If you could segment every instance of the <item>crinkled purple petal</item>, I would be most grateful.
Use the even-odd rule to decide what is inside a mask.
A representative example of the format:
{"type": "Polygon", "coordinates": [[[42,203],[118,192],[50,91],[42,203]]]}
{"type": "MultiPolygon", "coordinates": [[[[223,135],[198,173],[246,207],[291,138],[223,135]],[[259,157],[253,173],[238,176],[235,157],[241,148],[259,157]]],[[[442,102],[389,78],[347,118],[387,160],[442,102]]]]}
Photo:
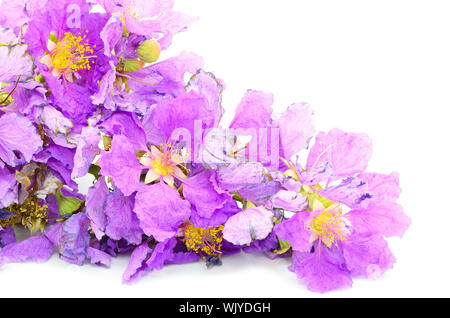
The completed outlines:
{"type": "Polygon", "coordinates": [[[107,198],[109,195],[110,191],[105,181],[105,177],[101,177],[88,192],[86,200],[86,213],[91,222],[91,228],[99,241],[105,234],[106,222],[106,214],[105,207],[107,198]]]}
{"type": "Polygon", "coordinates": [[[311,217],[310,212],[299,212],[289,219],[277,224],[274,228],[274,231],[279,238],[290,243],[294,251],[303,252],[309,252],[312,246],[311,239],[311,231],[307,227],[307,222],[311,217]]]}
{"type": "Polygon", "coordinates": [[[88,246],[87,252],[87,256],[90,260],[91,264],[100,265],[108,267],[110,267],[111,261],[111,256],[108,254],[102,251],[95,248],[89,247],[88,246]]]}
{"type": "Polygon", "coordinates": [[[293,263],[290,270],[296,273],[297,277],[306,281],[307,288],[312,291],[322,293],[337,289],[348,288],[352,286],[352,280],[349,270],[345,268],[345,261],[340,250],[334,246],[331,249],[327,248],[323,245],[319,245],[313,253],[307,252],[294,252],[292,258],[293,263]]]}
{"type": "Polygon", "coordinates": [[[395,259],[391,252],[385,239],[380,235],[365,236],[355,235],[351,235],[348,239],[342,242],[342,248],[344,257],[346,261],[347,268],[351,271],[352,275],[363,276],[369,278],[377,278],[383,274],[388,269],[392,268],[395,261],[395,259]]]}
{"type": "Polygon", "coordinates": [[[74,166],[71,175],[72,178],[80,178],[84,176],[88,173],[96,155],[100,154],[99,143],[101,139],[100,131],[95,127],[84,127],[81,133],[74,158],[74,166]]]}
{"type": "Polygon", "coordinates": [[[102,155],[98,163],[101,168],[101,174],[104,176],[108,176],[112,178],[117,187],[121,190],[124,195],[128,196],[137,190],[140,180],[141,173],[143,169],[136,156],[136,150],[126,137],[121,135],[117,135],[113,138],[110,151],[102,151],[102,155]]]}
{"type": "Polygon", "coordinates": [[[15,178],[15,174],[11,172],[7,167],[0,167],[0,207],[7,207],[14,203],[18,203],[18,183],[15,178]]]}
{"type": "Polygon", "coordinates": [[[124,239],[131,244],[141,244],[143,232],[140,226],[139,220],[133,210],[135,202],[135,196],[133,195],[126,197],[117,189],[108,196],[105,208],[107,220],[106,230],[105,232],[107,236],[115,240],[124,239]]]}
{"type": "Polygon", "coordinates": [[[120,135],[126,138],[128,143],[132,145],[135,150],[147,150],[146,137],[144,129],[138,117],[134,113],[116,112],[111,117],[106,120],[99,126],[112,136],[120,135]]]}
{"type": "Polygon", "coordinates": [[[210,178],[215,177],[215,172],[208,170],[204,171],[183,181],[183,192],[185,199],[189,201],[195,208],[200,217],[208,218],[218,209],[224,207],[225,203],[231,199],[230,195],[226,193],[219,193],[214,187],[210,178]]]}
{"type": "Polygon", "coordinates": [[[27,239],[23,241],[10,244],[4,247],[0,252],[0,266],[1,266],[7,263],[36,262],[39,263],[45,262],[52,256],[53,252],[53,245],[46,237],[42,235],[38,235],[27,239]]]}
{"type": "Polygon", "coordinates": [[[347,178],[338,185],[319,191],[319,194],[328,199],[333,201],[342,203],[352,208],[367,207],[373,199],[373,195],[369,192],[369,188],[367,183],[358,178],[347,178]]]}
{"type": "Polygon", "coordinates": [[[140,221],[140,225],[146,235],[152,236],[159,241],[164,241],[172,237],[177,233],[179,225],[180,225],[191,216],[191,209],[188,201],[181,199],[178,191],[161,182],[154,185],[146,186],[142,186],[137,193],[134,210],[140,221]]]}
{"type": "Polygon", "coordinates": [[[123,281],[127,283],[132,283],[136,281],[140,278],[147,266],[145,263],[145,261],[150,253],[152,252],[152,249],[149,247],[147,241],[134,249],[131,255],[129,263],[123,275],[123,281]]]}
{"type": "MultiPolygon", "coordinates": [[[[15,233],[13,228],[9,227],[10,228],[2,229],[0,231],[0,248],[3,248],[8,245],[16,242],[16,238],[15,233]]],[[[2,214],[1,212],[5,210],[0,210],[0,215],[2,214]]]]}

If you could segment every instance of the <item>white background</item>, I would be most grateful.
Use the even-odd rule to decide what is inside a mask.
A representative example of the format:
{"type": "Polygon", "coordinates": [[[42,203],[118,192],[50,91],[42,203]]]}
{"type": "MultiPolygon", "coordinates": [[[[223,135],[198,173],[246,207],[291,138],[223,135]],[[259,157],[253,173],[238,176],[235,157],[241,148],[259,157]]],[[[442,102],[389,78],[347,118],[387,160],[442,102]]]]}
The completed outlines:
{"type": "MultiPolygon", "coordinates": [[[[236,106],[248,88],[275,93],[276,110],[282,111],[293,102],[309,102],[315,108],[316,128],[325,131],[336,127],[353,132],[366,132],[373,138],[374,155],[368,170],[386,173],[400,171],[403,191],[400,201],[413,223],[403,239],[390,239],[390,245],[397,258],[397,265],[379,280],[356,280],[352,289],[328,293],[324,297],[450,297],[450,219],[449,126],[450,104],[450,2],[431,0],[353,0],[316,0],[312,1],[294,0],[177,0],[176,9],[201,18],[187,32],[175,37],[173,45],[163,56],[168,57],[185,50],[196,52],[205,58],[206,70],[213,72],[228,84],[223,100],[230,119],[236,106]]],[[[203,263],[169,266],[160,272],[149,273],[134,286],[121,284],[122,273],[127,265],[128,257],[114,259],[110,270],[89,265],[80,267],[62,262],[56,255],[46,264],[9,264],[0,269],[0,296],[147,297],[316,297],[320,295],[309,292],[288,269],[289,260],[268,260],[261,255],[242,255],[223,258],[223,267],[207,270],[203,263]]]]}

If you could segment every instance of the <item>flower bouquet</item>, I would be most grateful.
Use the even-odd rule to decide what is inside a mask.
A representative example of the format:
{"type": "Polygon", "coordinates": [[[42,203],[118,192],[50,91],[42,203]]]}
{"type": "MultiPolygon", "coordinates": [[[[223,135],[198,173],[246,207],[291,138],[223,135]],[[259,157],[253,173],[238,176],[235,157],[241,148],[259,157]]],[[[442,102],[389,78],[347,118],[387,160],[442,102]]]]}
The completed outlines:
{"type": "Polygon", "coordinates": [[[290,270],[312,291],[324,292],[352,285],[352,277],[378,277],[393,266],[395,261],[385,238],[403,235],[411,222],[396,202],[400,193],[398,173],[388,175],[365,172],[372,153],[370,138],[364,134],[347,133],[338,129],[315,134],[312,107],[304,103],[292,104],[283,114],[272,114],[273,95],[258,91],[248,91],[238,106],[231,125],[223,125],[222,95],[225,88],[224,81],[203,70],[203,58],[187,52],[165,60],[160,59],[160,52],[168,48],[174,35],[185,30],[195,19],[173,11],[173,1],[103,0],[13,0],[2,2],[0,13],[0,96],[0,264],[47,261],[55,252],[65,261],[79,265],[87,263],[108,267],[112,257],[127,253],[131,259],[123,275],[124,283],[134,282],[147,272],[162,269],[165,265],[201,261],[208,267],[221,265],[226,255],[238,253],[263,253],[270,258],[291,258],[290,270]],[[79,180],[88,178],[92,184],[86,194],[79,191],[79,180]],[[24,240],[16,239],[16,232],[22,226],[29,234],[24,240]]]}

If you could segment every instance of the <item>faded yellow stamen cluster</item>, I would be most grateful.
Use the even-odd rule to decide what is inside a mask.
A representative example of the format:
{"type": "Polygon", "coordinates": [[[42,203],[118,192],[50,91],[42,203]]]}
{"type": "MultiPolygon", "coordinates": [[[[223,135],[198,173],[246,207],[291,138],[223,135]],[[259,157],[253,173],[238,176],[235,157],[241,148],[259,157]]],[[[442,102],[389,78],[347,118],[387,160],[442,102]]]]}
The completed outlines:
{"type": "Polygon", "coordinates": [[[71,32],[67,32],[62,40],[57,43],[55,48],[51,51],[51,57],[52,65],[57,69],[61,70],[65,70],[70,68],[74,72],[82,70],[90,70],[91,67],[89,59],[94,52],[85,36],[78,32],[78,36],[74,36],[71,32]]]}
{"type": "Polygon", "coordinates": [[[221,255],[221,251],[223,238],[222,232],[224,228],[223,224],[222,226],[206,229],[198,227],[194,227],[191,222],[186,222],[184,229],[184,238],[185,244],[188,249],[193,251],[200,255],[204,256],[217,256],[221,255]]]}
{"type": "Polygon", "coordinates": [[[21,204],[13,204],[6,209],[16,215],[7,220],[1,220],[0,225],[3,227],[9,227],[20,223],[24,226],[28,228],[32,232],[36,232],[39,228],[42,232],[48,220],[48,205],[39,205],[39,201],[35,196],[30,196],[21,204]]]}

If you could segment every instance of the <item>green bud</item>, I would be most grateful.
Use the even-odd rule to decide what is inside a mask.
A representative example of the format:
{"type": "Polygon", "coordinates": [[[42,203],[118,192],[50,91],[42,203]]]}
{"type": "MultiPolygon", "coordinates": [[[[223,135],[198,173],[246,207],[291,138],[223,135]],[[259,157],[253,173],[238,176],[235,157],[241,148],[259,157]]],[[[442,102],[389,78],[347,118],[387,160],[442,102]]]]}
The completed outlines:
{"type": "Polygon", "coordinates": [[[75,197],[68,197],[64,196],[61,192],[61,189],[59,189],[56,194],[57,201],[60,214],[63,215],[71,214],[75,212],[80,209],[83,203],[84,202],[75,197]]]}
{"type": "Polygon", "coordinates": [[[147,40],[143,42],[142,42],[139,47],[138,47],[136,52],[141,60],[147,63],[152,63],[156,62],[159,58],[161,53],[161,47],[159,43],[157,41],[153,40],[147,40]]]}
{"type": "Polygon", "coordinates": [[[125,61],[124,66],[124,71],[127,72],[132,72],[137,71],[141,69],[145,66],[143,62],[138,60],[139,59],[129,59],[125,61]]]}

